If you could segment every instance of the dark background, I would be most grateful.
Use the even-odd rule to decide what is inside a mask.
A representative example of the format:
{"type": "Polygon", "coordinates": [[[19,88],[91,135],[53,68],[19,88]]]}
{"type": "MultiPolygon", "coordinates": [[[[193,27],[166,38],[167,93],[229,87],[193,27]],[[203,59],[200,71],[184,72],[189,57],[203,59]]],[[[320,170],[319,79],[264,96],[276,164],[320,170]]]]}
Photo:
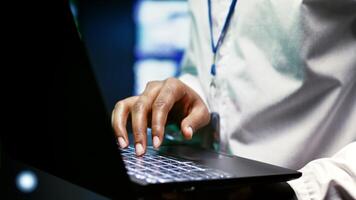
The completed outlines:
{"type": "MultiPolygon", "coordinates": [[[[120,99],[132,95],[133,79],[132,65],[133,61],[134,27],[131,14],[133,1],[105,1],[105,5],[99,1],[77,1],[80,26],[80,34],[84,43],[80,41],[68,7],[68,1],[63,1],[59,5],[35,4],[28,5],[23,4],[24,11],[17,10],[20,14],[9,23],[9,32],[8,43],[5,47],[7,60],[2,63],[9,70],[2,73],[10,79],[3,84],[6,88],[2,96],[6,101],[3,105],[3,113],[4,121],[1,133],[1,186],[0,197],[9,192],[18,190],[8,188],[14,185],[15,176],[20,169],[13,161],[23,163],[29,168],[36,168],[65,179],[73,183],[84,183],[87,188],[94,189],[100,193],[114,196],[120,181],[113,180],[127,180],[123,175],[108,173],[122,167],[117,156],[112,154],[100,155],[96,149],[108,151],[116,148],[108,119],[110,115],[107,111],[112,109],[113,104],[120,99]],[[75,135],[79,131],[87,133],[86,137],[75,135]],[[101,105],[106,106],[107,110],[95,109],[101,105]],[[97,97],[101,94],[105,97],[103,102],[97,97]],[[106,85],[111,85],[111,94],[106,85]],[[96,137],[99,131],[104,135],[96,137]],[[107,171],[103,170],[103,166],[107,166],[107,171]],[[86,156],[78,156],[84,152],[86,156]],[[98,123],[98,118],[103,120],[98,123]],[[74,147],[77,151],[73,152],[74,147]]],[[[127,185],[122,187],[122,191],[127,191],[127,185]]]]}

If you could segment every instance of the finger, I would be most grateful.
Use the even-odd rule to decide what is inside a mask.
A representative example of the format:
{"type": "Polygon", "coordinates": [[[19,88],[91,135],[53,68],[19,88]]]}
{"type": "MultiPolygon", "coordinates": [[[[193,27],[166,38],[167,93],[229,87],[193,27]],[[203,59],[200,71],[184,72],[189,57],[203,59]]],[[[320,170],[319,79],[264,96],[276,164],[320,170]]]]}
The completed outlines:
{"type": "Polygon", "coordinates": [[[170,111],[175,103],[185,96],[186,92],[182,84],[178,80],[174,79],[167,79],[161,89],[159,93],[152,106],[152,129],[153,143],[156,144],[155,146],[157,149],[163,140],[164,129],[167,119],[169,111],[170,111]]]}
{"type": "Polygon", "coordinates": [[[130,97],[126,99],[120,101],[116,104],[114,109],[112,113],[112,126],[113,128],[119,144],[121,148],[125,148],[128,146],[129,142],[126,128],[127,120],[130,110],[133,105],[138,97],[134,96],[135,97],[130,97]]]}
{"type": "Polygon", "coordinates": [[[191,139],[195,131],[204,126],[208,124],[210,120],[210,115],[208,110],[204,103],[200,102],[198,103],[193,104],[192,108],[187,116],[183,119],[181,123],[181,127],[182,133],[185,139],[191,139]]]}
{"type": "Polygon", "coordinates": [[[143,91],[141,95],[143,95],[149,97],[150,103],[149,101],[150,107],[149,112],[147,116],[147,124],[150,128],[151,122],[151,116],[150,112],[152,111],[152,106],[153,102],[156,98],[158,96],[159,92],[163,85],[163,81],[151,81],[147,83],[146,86],[145,90],[143,91]]]}
{"type": "Polygon", "coordinates": [[[135,146],[136,154],[139,156],[143,155],[145,151],[147,142],[147,123],[148,119],[147,118],[148,114],[151,110],[151,106],[154,100],[158,94],[161,86],[162,85],[158,83],[160,82],[151,82],[147,84],[147,85],[144,92],[141,94],[131,109],[132,122],[133,134],[134,134],[135,146]]]}

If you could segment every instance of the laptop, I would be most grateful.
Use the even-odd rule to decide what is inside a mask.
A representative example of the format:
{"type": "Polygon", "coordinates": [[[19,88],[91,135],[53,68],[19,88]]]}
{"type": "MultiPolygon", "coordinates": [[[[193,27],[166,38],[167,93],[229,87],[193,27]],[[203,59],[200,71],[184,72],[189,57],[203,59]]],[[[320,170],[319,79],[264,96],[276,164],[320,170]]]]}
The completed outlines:
{"type": "Polygon", "coordinates": [[[177,145],[161,146],[158,150],[148,147],[146,154],[142,157],[137,157],[134,152],[134,148],[130,146],[125,149],[119,149],[111,127],[110,114],[106,110],[100,91],[93,72],[83,43],[79,36],[68,6],[65,12],[67,29],[65,29],[64,50],[64,61],[59,65],[54,65],[54,70],[49,83],[48,98],[49,103],[47,121],[48,129],[43,133],[33,133],[25,143],[16,146],[16,158],[34,167],[45,171],[98,193],[114,199],[130,196],[134,198],[144,196],[148,194],[175,191],[185,192],[210,188],[226,188],[252,184],[284,182],[300,177],[301,173],[297,171],[261,162],[236,156],[218,153],[211,150],[184,145],[177,145]]]}

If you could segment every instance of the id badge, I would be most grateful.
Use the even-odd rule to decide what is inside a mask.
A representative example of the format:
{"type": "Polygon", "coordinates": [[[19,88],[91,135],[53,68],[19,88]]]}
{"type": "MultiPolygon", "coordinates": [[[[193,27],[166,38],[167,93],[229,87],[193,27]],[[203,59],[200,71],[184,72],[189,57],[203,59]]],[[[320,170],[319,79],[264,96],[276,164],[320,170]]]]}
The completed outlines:
{"type": "Polygon", "coordinates": [[[218,113],[218,109],[219,91],[217,83],[216,85],[216,81],[215,77],[212,77],[212,80],[210,84],[209,99],[210,97],[209,102],[211,110],[211,123],[213,130],[214,141],[213,146],[216,151],[220,151],[220,117],[218,113]]]}

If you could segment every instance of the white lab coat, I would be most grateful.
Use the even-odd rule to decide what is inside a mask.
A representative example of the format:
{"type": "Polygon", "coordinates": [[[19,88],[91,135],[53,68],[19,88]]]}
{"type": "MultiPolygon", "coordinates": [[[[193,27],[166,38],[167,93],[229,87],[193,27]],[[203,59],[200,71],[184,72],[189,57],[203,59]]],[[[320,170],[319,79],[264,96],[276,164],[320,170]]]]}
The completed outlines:
{"type": "MultiPolygon", "coordinates": [[[[356,0],[238,0],[228,32],[216,58],[217,72],[216,80],[218,87],[218,96],[211,99],[209,86],[211,82],[210,67],[212,63],[212,55],[209,30],[207,0],[190,0],[190,4],[192,23],[190,44],[186,52],[182,65],[182,75],[180,79],[195,90],[203,98],[210,110],[219,112],[221,120],[221,133],[220,137],[222,149],[237,155],[295,169],[301,169],[303,175],[299,180],[289,182],[299,199],[333,199],[356,198],[356,0]]],[[[231,0],[213,0],[212,5],[214,37],[216,41],[224,22],[231,0]]]]}

